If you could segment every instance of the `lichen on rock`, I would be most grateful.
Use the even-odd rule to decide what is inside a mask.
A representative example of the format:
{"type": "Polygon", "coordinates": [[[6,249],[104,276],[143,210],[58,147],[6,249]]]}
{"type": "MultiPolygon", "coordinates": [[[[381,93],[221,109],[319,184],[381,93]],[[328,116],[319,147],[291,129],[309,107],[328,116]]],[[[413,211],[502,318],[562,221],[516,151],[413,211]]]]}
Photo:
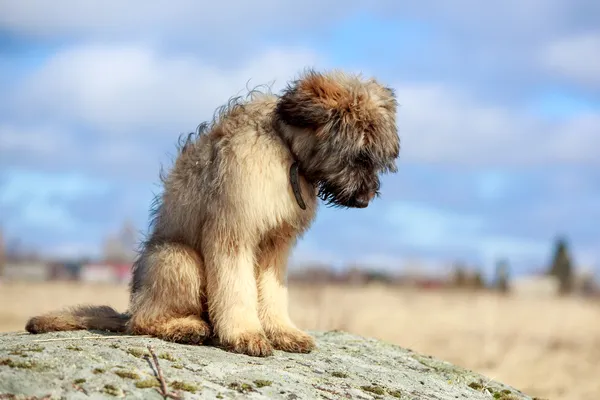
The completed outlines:
{"type": "Polygon", "coordinates": [[[324,332],[310,332],[317,340],[317,349],[309,354],[294,354],[277,351],[273,357],[257,358],[227,352],[217,347],[182,345],[145,337],[130,337],[97,332],[76,331],[34,335],[23,333],[0,333],[0,398],[8,398],[12,395],[34,398],[88,399],[93,398],[162,399],[159,381],[147,347],[151,345],[155,350],[168,390],[184,399],[233,399],[237,398],[298,400],[303,399],[430,399],[434,400],[477,399],[532,399],[518,390],[457,366],[391,344],[338,331],[324,332]]]}

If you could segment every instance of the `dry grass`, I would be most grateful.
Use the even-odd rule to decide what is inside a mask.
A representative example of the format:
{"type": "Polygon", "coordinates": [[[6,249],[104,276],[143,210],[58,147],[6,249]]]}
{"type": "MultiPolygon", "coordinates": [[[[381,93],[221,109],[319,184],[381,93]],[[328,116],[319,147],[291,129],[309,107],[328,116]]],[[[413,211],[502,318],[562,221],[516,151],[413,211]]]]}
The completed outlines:
{"type": "MultiPolygon", "coordinates": [[[[596,400],[600,391],[600,305],[587,300],[571,298],[564,299],[504,298],[490,294],[425,292],[377,287],[357,288],[323,287],[295,287],[290,288],[292,316],[301,328],[322,330],[341,329],[364,336],[375,337],[453,362],[514,386],[530,394],[551,399],[596,400]]],[[[0,331],[22,330],[26,319],[30,316],[65,306],[84,303],[107,304],[122,310],[126,310],[128,299],[127,288],[123,286],[91,285],[59,283],[46,284],[4,284],[0,288],[0,331]]]]}

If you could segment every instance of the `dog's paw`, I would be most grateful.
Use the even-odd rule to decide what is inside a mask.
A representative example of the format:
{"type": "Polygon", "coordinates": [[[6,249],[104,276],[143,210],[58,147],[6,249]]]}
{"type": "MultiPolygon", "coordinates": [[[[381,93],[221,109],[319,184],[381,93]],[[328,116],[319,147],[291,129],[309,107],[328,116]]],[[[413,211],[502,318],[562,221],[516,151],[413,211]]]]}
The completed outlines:
{"type": "Polygon", "coordinates": [[[187,344],[198,345],[203,344],[206,339],[210,336],[211,332],[209,324],[203,320],[193,317],[189,317],[185,318],[178,318],[170,320],[155,329],[155,335],[162,340],[183,344],[187,344]]]}
{"type": "Polygon", "coordinates": [[[224,340],[220,341],[222,346],[227,350],[236,353],[244,354],[256,357],[265,357],[273,355],[273,347],[267,337],[261,332],[246,332],[224,340]]]}
{"type": "Polygon", "coordinates": [[[268,336],[271,343],[275,349],[292,353],[309,353],[316,348],[315,341],[313,337],[298,329],[294,328],[287,328],[270,332],[268,336]]]}

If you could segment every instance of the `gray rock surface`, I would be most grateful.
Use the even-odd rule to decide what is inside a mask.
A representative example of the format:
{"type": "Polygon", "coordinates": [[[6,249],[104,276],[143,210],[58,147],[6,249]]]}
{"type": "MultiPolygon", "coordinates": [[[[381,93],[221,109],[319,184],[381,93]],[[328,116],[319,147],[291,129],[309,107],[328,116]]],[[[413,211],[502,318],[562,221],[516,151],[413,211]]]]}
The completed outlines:
{"type": "Polygon", "coordinates": [[[451,364],[373,339],[368,339],[338,331],[328,332],[311,332],[317,339],[318,349],[310,354],[291,354],[278,351],[272,358],[256,358],[230,353],[215,347],[180,345],[146,337],[110,336],[105,333],[79,331],[34,335],[23,333],[0,333],[0,399],[50,398],[79,399],[121,398],[136,399],[163,399],[156,387],[158,380],[147,346],[151,344],[156,354],[169,391],[183,399],[232,399],[237,398],[260,399],[438,399],[532,399],[517,390],[451,364]]]}

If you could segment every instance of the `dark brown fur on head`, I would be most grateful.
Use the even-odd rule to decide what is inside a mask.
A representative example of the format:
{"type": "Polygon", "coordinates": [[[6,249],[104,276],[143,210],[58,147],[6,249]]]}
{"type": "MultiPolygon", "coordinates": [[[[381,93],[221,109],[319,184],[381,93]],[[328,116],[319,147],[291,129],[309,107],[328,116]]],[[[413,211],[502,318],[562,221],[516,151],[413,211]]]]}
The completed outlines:
{"type": "Polygon", "coordinates": [[[287,87],[279,99],[275,113],[278,129],[291,148],[304,176],[318,187],[320,198],[330,205],[341,207],[366,207],[372,198],[378,195],[380,185],[379,174],[396,171],[395,161],[399,154],[400,146],[396,123],[396,112],[397,104],[393,90],[382,85],[374,79],[363,79],[359,76],[345,74],[341,72],[319,73],[309,70],[287,87]]]}

